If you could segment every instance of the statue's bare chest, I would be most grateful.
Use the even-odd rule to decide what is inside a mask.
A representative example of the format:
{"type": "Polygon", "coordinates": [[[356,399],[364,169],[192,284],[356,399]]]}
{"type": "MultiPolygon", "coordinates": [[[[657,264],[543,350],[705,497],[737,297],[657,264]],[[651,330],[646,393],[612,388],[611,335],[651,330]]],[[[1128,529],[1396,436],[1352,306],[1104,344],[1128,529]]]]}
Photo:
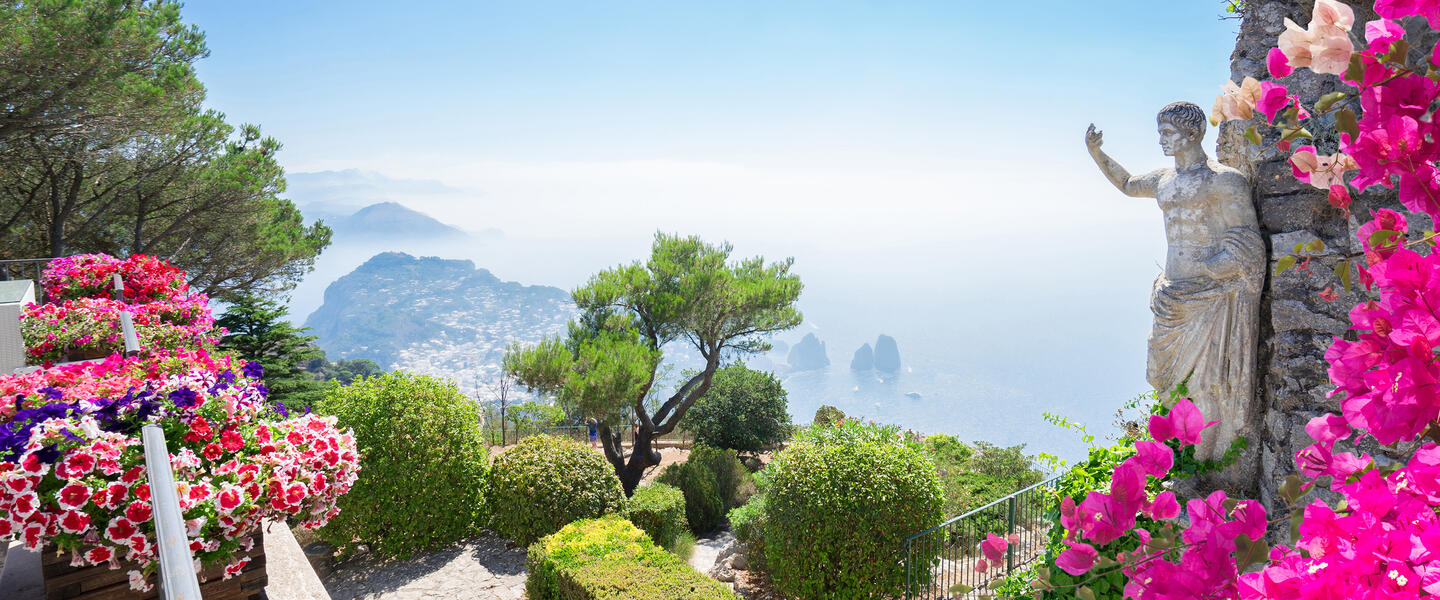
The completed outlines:
{"type": "Polygon", "coordinates": [[[1172,172],[1164,175],[1157,183],[1156,194],[1157,202],[1163,213],[1167,239],[1171,248],[1178,247],[1208,248],[1215,242],[1215,233],[1210,225],[1213,220],[1209,214],[1212,208],[1209,178],[1199,174],[1178,175],[1172,172]]]}

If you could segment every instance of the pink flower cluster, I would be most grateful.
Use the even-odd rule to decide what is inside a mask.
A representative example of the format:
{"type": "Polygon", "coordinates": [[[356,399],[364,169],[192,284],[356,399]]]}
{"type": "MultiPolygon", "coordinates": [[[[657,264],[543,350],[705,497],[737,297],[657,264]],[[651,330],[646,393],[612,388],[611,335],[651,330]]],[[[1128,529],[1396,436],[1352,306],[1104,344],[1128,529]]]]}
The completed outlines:
{"type": "Polygon", "coordinates": [[[1182,448],[1200,442],[1201,432],[1216,422],[1206,423],[1195,405],[1187,399],[1178,402],[1167,416],[1152,415],[1148,428],[1154,441],[1137,441],[1135,454],[1116,467],[1112,475],[1110,493],[1091,492],[1078,505],[1068,496],[1061,503],[1061,520],[1068,548],[1057,557],[1056,565],[1072,575],[1084,575],[1094,568],[1101,555],[1096,547],[1124,537],[1138,538],[1139,548],[1116,556],[1128,581],[1124,596],[1141,600],[1168,600],[1236,597],[1237,566],[1231,555],[1237,550],[1237,537],[1262,538],[1266,528],[1266,513],[1259,503],[1249,499],[1228,509],[1226,494],[1219,490],[1205,499],[1190,500],[1185,507],[1191,523],[1180,535],[1180,542],[1160,538],[1161,533],[1168,534],[1172,526],[1165,525],[1162,533],[1136,526],[1140,514],[1158,522],[1179,516],[1181,507],[1172,491],[1161,491],[1151,498],[1145,489],[1150,477],[1164,478],[1175,465],[1174,451],[1165,442],[1176,439],[1182,448]]]}
{"type": "Polygon", "coordinates": [[[214,319],[204,296],[197,294],[141,304],[128,304],[104,298],[82,298],[53,303],[27,305],[22,313],[21,328],[29,359],[34,362],[60,361],[73,352],[121,353],[124,349],[120,312],[128,309],[131,313],[141,349],[170,349],[182,347],[214,347],[222,333],[214,327],[214,319]]]}
{"type": "Polygon", "coordinates": [[[133,304],[175,299],[190,294],[183,271],[157,258],[141,254],[134,255],[122,260],[103,254],[86,254],[55,258],[48,263],[42,275],[41,284],[50,301],[85,298],[111,298],[112,276],[117,273],[121,275],[124,285],[124,299],[133,304]]]}

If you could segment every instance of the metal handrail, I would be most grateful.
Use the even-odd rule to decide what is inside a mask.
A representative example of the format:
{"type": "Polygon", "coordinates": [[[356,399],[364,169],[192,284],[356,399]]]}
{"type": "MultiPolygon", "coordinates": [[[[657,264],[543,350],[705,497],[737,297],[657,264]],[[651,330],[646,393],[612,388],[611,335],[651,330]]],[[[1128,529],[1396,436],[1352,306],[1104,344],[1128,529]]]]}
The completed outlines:
{"type": "Polygon", "coordinates": [[[157,537],[160,571],[160,593],[165,600],[201,600],[201,594],[179,501],[169,454],[161,428],[155,424],[146,424],[141,431],[147,473],[151,491],[152,519],[157,537]]]}
{"type": "Polygon", "coordinates": [[[905,541],[906,545],[915,539],[939,529],[975,515],[980,514],[990,508],[1009,501],[1013,497],[1019,496],[1036,488],[1049,485],[1060,479],[1061,475],[1056,475],[1008,495],[983,506],[969,511],[923,531],[910,536],[905,541]]]}
{"type": "Polygon", "coordinates": [[[1043,544],[1048,535],[1031,524],[1043,521],[1050,499],[1035,503],[1031,498],[1042,492],[1048,492],[1057,488],[1060,476],[1056,475],[907,537],[903,546],[907,599],[952,598],[953,583],[968,583],[970,588],[978,588],[991,576],[977,572],[968,566],[968,558],[975,557],[973,545],[986,533],[991,533],[990,527],[1001,526],[1006,534],[1019,534],[1021,543],[1007,545],[1004,574],[1008,575],[1039,559],[1040,553],[1028,551],[1022,556],[1017,556],[1017,546],[1032,551],[1036,544],[1043,544]],[[984,522],[978,518],[988,516],[998,521],[984,522]]]}

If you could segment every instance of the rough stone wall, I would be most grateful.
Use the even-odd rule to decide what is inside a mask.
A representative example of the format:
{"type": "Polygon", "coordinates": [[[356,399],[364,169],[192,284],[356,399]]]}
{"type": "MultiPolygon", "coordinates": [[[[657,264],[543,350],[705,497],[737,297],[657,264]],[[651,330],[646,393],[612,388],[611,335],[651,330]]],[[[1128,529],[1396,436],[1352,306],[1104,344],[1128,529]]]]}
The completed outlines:
{"type": "MultiPolygon", "coordinates": [[[[1261,304],[1260,376],[1257,397],[1263,422],[1249,423],[1250,454],[1237,467],[1239,480],[1253,472],[1253,487],[1246,485],[1277,517],[1285,512],[1277,491],[1285,476],[1295,472],[1293,453],[1312,442],[1303,427],[1313,417],[1326,412],[1339,412],[1338,398],[1326,398],[1333,386],[1329,384],[1324,356],[1334,337],[1347,334],[1349,309],[1368,297],[1357,284],[1347,295],[1332,270],[1342,257],[1361,254],[1355,231],[1380,206],[1399,208],[1393,193],[1378,187],[1355,197],[1351,219],[1328,203],[1325,192],[1295,180],[1287,161],[1289,154],[1273,147],[1257,148],[1243,138],[1243,131],[1253,123],[1234,121],[1222,124],[1216,153],[1220,160],[1251,175],[1262,233],[1270,243],[1270,269],[1261,304]],[[1274,275],[1276,261],[1299,243],[1316,239],[1323,241],[1327,250],[1310,262],[1309,268],[1274,275]],[[1334,302],[1323,301],[1317,293],[1331,285],[1341,296],[1334,302]]],[[[1253,0],[1248,2],[1231,59],[1231,78],[1238,83],[1246,76],[1270,80],[1265,60],[1268,50],[1273,47],[1287,17],[1302,25],[1309,23],[1313,0],[1253,0]]],[[[1316,75],[1308,69],[1299,69],[1281,81],[1309,107],[1321,96],[1332,91],[1357,92],[1331,75],[1316,75]]],[[[1368,1],[1347,1],[1356,11],[1356,29],[1375,17],[1368,1]]],[[[1411,231],[1427,230],[1431,224],[1422,218],[1411,219],[1411,231]]],[[[1335,139],[1320,142],[1321,154],[1334,152],[1335,139]]],[[[1433,36],[1428,45],[1412,36],[1415,48],[1433,48],[1433,36]]],[[[1381,457],[1384,449],[1365,448],[1381,457]]],[[[1264,142],[1274,144],[1273,132],[1264,142]]]]}

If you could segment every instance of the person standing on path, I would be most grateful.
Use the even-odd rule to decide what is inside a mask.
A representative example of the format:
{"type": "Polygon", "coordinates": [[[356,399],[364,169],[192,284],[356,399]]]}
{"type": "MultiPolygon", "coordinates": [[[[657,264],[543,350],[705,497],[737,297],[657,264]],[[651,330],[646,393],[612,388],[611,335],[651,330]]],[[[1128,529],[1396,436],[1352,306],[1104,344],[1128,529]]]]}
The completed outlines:
{"type": "Polygon", "coordinates": [[[589,440],[593,448],[594,447],[598,447],[598,424],[595,418],[591,418],[587,420],[587,424],[589,440]]]}

